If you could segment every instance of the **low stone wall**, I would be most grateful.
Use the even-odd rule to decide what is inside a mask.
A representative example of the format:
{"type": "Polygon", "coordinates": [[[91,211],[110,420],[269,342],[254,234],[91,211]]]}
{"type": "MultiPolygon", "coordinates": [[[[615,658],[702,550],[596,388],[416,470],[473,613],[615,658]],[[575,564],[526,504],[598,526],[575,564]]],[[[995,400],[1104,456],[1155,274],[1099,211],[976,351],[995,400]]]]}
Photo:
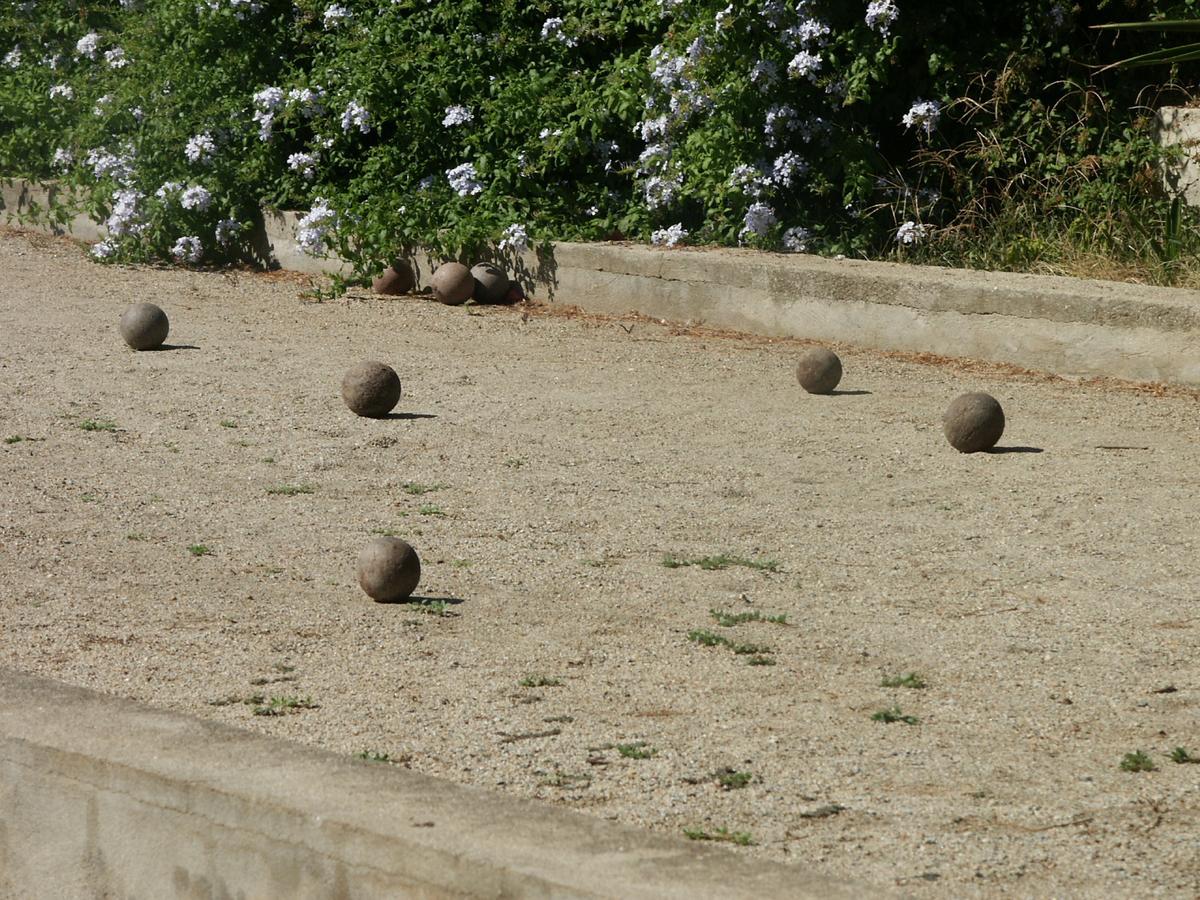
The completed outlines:
{"type": "MultiPolygon", "coordinates": [[[[606,314],[638,313],[654,317],[767,335],[1007,363],[1069,376],[1099,376],[1200,386],[1200,292],[1061,277],[973,271],[727,249],[662,249],[630,244],[560,243],[545,257],[529,252],[508,260],[534,298],[606,314]]],[[[295,239],[297,213],[268,213],[254,243],[265,262],[308,273],[350,271],[342,259],[315,259],[298,252],[295,239]]],[[[0,191],[0,216],[28,208],[38,188],[17,184],[0,191]]],[[[84,239],[98,238],[96,225],[75,220],[62,231],[84,239]]],[[[414,260],[420,284],[427,284],[434,262],[423,255],[414,260]]]]}
{"type": "Polygon", "coordinates": [[[104,898],[159,900],[163,898],[440,898],[444,897],[735,898],[860,898],[880,895],[868,889],[816,877],[803,868],[756,861],[723,849],[660,836],[557,808],[469,788],[383,764],[359,761],[0,669],[0,896],[1,900],[104,898]]]}

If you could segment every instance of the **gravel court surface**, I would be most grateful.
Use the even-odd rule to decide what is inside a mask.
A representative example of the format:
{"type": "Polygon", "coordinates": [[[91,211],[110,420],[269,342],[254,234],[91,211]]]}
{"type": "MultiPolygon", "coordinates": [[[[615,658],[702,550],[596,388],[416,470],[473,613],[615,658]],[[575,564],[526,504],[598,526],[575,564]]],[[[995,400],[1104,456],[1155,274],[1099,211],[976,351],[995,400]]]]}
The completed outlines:
{"type": "Polygon", "coordinates": [[[925,896],[1194,896],[1200,893],[1200,766],[1171,762],[1175,746],[1200,756],[1199,568],[1200,410],[1197,399],[967,366],[931,366],[842,347],[845,395],[805,396],[790,371],[799,343],[679,333],[652,323],[444,307],[424,299],[303,302],[293,278],[92,265],[74,245],[11,233],[0,238],[0,453],[0,660],[14,668],[347,753],[386,754],[394,764],[664,831],[751,836],[744,851],[925,896]],[[376,605],[358,590],[353,569],[361,545],[382,530],[410,539],[423,557],[422,605],[376,605]],[[960,456],[943,441],[939,417],[951,398],[968,389],[992,392],[1009,415],[1001,453],[960,456]],[[405,386],[396,418],[360,420],[343,407],[338,388],[345,369],[369,357],[393,364],[405,386]],[[118,315],[131,302],[158,302],[171,317],[170,352],[133,353],[116,334],[118,315]],[[765,648],[770,665],[688,639],[694,630],[765,648]],[[777,571],[662,565],[720,554],[776,564],[777,571]],[[786,616],[786,623],[716,624],[710,610],[786,616]],[[1157,771],[1122,772],[1122,755],[1141,749],[1157,771]],[[926,688],[881,687],[882,678],[919,672],[926,688]],[[894,707],[918,724],[873,722],[873,713],[894,707]]]}

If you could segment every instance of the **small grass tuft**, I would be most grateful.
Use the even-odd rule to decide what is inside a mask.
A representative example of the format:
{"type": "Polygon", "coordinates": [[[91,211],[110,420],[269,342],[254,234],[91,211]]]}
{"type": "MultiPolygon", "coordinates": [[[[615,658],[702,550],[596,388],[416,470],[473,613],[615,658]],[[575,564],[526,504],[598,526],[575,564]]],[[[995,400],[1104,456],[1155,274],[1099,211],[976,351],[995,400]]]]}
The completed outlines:
{"type": "Polygon", "coordinates": [[[222,427],[232,429],[238,428],[238,424],[231,420],[221,420],[218,424],[222,427]]]}
{"type": "Polygon", "coordinates": [[[888,724],[899,722],[909,725],[918,725],[919,719],[915,716],[903,714],[897,705],[892,707],[878,711],[871,716],[871,720],[888,724]]]}
{"type": "Polygon", "coordinates": [[[402,489],[405,493],[416,496],[439,490],[448,486],[442,483],[425,484],[414,482],[408,482],[403,485],[402,489]]]}
{"type": "Polygon", "coordinates": [[[285,697],[272,697],[267,701],[254,707],[253,714],[257,716],[278,716],[287,714],[294,711],[319,708],[318,704],[312,703],[311,698],[285,697]]]}
{"type": "Polygon", "coordinates": [[[776,665],[776,660],[772,657],[760,655],[753,655],[747,660],[747,664],[751,666],[772,666],[776,665]]]}
{"type": "Polygon", "coordinates": [[[728,613],[711,608],[710,613],[717,624],[723,627],[732,627],[751,622],[764,622],[774,624],[787,625],[787,616],[783,614],[775,615],[768,615],[756,610],[738,613],[728,613]]]}
{"type": "Polygon", "coordinates": [[[272,495],[292,496],[302,494],[312,494],[316,492],[316,487],[308,484],[290,485],[285,484],[266,488],[266,494],[272,495]]]}
{"type": "Polygon", "coordinates": [[[447,514],[439,507],[432,504],[426,504],[419,507],[418,512],[419,514],[429,516],[444,516],[447,514]]]}
{"type": "Polygon", "coordinates": [[[525,459],[517,457],[512,457],[505,460],[504,465],[507,467],[514,469],[518,469],[525,465],[526,461],[525,459]]]}
{"type": "Polygon", "coordinates": [[[1139,750],[1131,753],[1126,753],[1122,758],[1118,767],[1123,771],[1132,772],[1145,772],[1156,771],[1156,767],[1152,759],[1145,753],[1139,750]]]}
{"type": "Polygon", "coordinates": [[[881,681],[881,686],[887,688],[899,688],[922,689],[926,687],[927,683],[921,675],[915,672],[911,672],[907,674],[885,677],[881,681]]]}
{"type": "Polygon", "coordinates": [[[729,790],[734,790],[744,788],[750,784],[753,780],[753,773],[745,772],[740,772],[729,768],[725,768],[714,773],[714,777],[722,789],[729,790]]]}
{"type": "Polygon", "coordinates": [[[95,432],[99,431],[112,432],[116,431],[117,427],[115,422],[107,420],[100,420],[86,419],[79,423],[79,428],[88,432],[95,432]]]}
{"type": "Polygon", "coordinates": [[[357,758],[370,762],[383,763],[389,763],[393,761],[388,753],[381,753],[367,749],[365,749],[357,755],[357,758]]]}
{"type": "Polygon", "coordinates": [[[698,629],[688,632],[687,639],[703,646],[725,646],[731,643],[724,637],[706,629],[698,629]]]}
{"type": "Polygon", "coordinates": [[[5,438],[4,441],[5,444],[14,444],[26,440],[23,436],[19,435],[13,435],[5,438]]]}
{"type": "Polygon", "coordinates": [[[614,747],[623,758],[634,759],[638,760],[651,758],[657,754],[657,750],[644,742],[640,741],[624,744],[615,744],[614,747]]]}
{"type": "Polygon", "coordinates": [[[144,541],[148,540],[148,536],[144,533],[140,532],[133,532],[125,534],[126,539],[132,541],[144,541]]]}
{"type": "Polygon", "coordinates": [[[686,828],[682,831],[689,840],[703,841],[726,842],[741,846],[754,846],[752,835],[748,832],[742,832],[730,831],[724,828],[717,828],[710,832],[703,829],[690,829],[686,828]]]}
{"type": "Polygon", "coordinates": [[[453,617],[458,615],[450,609],[450,605],[444,600],[435,600],[423,600],[418,602],[415,606],[416,609],[426,614],[438,617],[453,617]]]}
{"type": "Polygon", "coordinates": [[[533,675],[523,678],[519,683],[520,686],[528,688],[549,687],[553,687],[562,686],[563,683],[561,679],[539,675],[533,675]]]}
{"type": "Polygon", "coordinates": [[[1183,747],[1175,747],[1170,754],[1170,759],[1177,764],[1200,764],[1200,757],[1191,754],[1183,747]]]}
{"type": "Polygon", "coordinates": [[[721,570],[734,566],[738,566],[771,573],[778,572],[780,568],[778,561],[767,559],[756,560],[743,557],[723,554],[694,558],[685,558],[667,554],[662,561],[663,566],[671,569],[691,566],[695,566],[708,571],[721,570]]]}
{"type": "Polygon", "coordinates": [[[202,544],[188,545],[188,552],[195,557],[210,555],[214,552],[207,546],[202,544]]]}

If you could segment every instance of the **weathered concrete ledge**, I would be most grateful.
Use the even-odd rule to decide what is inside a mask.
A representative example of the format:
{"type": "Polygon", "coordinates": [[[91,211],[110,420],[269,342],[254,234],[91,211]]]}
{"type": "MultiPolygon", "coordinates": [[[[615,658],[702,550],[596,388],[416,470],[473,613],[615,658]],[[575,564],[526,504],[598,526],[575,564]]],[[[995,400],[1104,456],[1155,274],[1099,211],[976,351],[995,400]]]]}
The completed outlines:
{"type": "Polygon", "coordinates": [[[859,898],[880,895],[869,889],[816,877],[803,869],[744,858],[727,850],[651,834],[565,810],[458,785],[392,767],[351,759],[0,668],[0,899],[35,897],[230,898],[566,897],[661,898],[859,898]]]}
{"type": "MultiPolygon", "coordinates": [[[[725,249],[662,249],[630,244],[559,243],[547,259],[529,252],[509,261],[519,268],[528,292],[539,299],[608,314],[634,313],[778,337],[794,337],[877,348],[1010,363],[1070,376],[1102,376],[1200,386],[1200,292],[1062,277],[951,269],[725,249]]],[[[298,251],[295,240],[297,213],[265,213],[263,233],[255,238],[263,258],[286,268],[313,273],[348,271],[344,260],[309,258],[298,251]]],[[[39,188],[19,183],[0,192],[0,214],[25,209],[39,188]]],[[[75,220],[61,230],[87,240],[98,236],[96,225],[75,220]]],[[[421,284],[428,281],[433,262],[424,256],[414,259],[421,284]]]]}

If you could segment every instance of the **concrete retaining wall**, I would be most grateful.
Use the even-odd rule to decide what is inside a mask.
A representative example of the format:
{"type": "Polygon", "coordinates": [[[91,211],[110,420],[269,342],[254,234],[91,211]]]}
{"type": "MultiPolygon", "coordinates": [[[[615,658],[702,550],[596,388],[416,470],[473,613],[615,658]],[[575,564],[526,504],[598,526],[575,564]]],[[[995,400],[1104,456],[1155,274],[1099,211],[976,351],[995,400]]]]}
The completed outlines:
{"type": "Polygon", "coordinates": [[[363,762],[0,669],[0,896],[1,900],[111,898],[124,900],[300,898],[597,897],[630,898],[843,898],[879,896],[871,890],[814,877],[802,868],[765,863],[717,848],[651,834],[557,808],[484,792],[381,764],[363,762]]]}
{"type": "MultiPolygon", "coordinates": [[[[722,249],[662,249],[630,244],[560,243],[547,258],[529,252],[505,260],[535,298],[610,314],[634,313],[772,336],[805,338],[874,348],[982,359],[1074,376],[1102,376],[1200,386],[1200,292],[1059,277],[986,272],[722,249]]],[[[304,272],[349,271],[341,259],[317,260],[299,253],[295,240],[296,213],[268,213],[256,244],[263,259],[304,272]]],[[[424,256],[415,259],[420,284],[427,284],[434,262],[424,256]]],[[[0,195],[7,209],[20,209],[22,201],[11,187],[0,195]]],[[[66,231],[87,239],[95,224],[76,227],[78,219],[66,231]]]]}

